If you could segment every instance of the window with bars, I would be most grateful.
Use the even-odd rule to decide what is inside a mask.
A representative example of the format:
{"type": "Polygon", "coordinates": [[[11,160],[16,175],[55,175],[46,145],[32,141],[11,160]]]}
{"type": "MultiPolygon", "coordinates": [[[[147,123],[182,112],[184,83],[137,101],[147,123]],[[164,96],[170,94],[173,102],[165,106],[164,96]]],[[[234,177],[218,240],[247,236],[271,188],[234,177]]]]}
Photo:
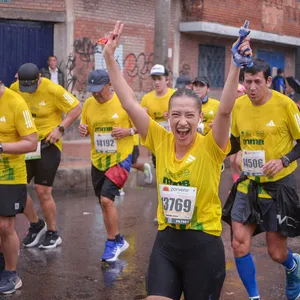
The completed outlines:
{"type": "Polygon", "coordinates": [[[224,84],[225,76],[225,46],[203,45],[199,45],[199,59],[198,72],[198,76],[205,76],[209,79],[210,87],[215,88],[223,88],[224,84]]]}

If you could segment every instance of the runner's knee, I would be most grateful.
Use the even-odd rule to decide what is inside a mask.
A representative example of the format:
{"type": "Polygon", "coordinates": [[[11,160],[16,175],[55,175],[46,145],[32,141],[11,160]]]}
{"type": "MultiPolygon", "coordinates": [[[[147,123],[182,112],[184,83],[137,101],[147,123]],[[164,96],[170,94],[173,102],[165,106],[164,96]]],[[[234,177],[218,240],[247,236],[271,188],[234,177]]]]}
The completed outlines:
{"type": "Polygon", "coordinates": [[[101,196],[100,199],[100,204],[103,210],[104,209],[108,209],[113,206],[114,206],[114,202],[110,199],[106,197],[101,196]]]}
{"type": "Polygon", "coordinates": [[[14,231],[14,224],[13,219],[15,218],[5,217],[0,217],[0,236],[4,236],[12,234],[14,231]]]}
{"type": "Polygon", "coordinates": [[[245,236],[239,235],[234,235],[233,238],[232,242],[232,246],[234,253],[236,257],[241,257],[247,255],[250,251],[250,243],[251,243],[245,236]]]}
{"type": "Polygon", "coordinates": [[[279,246],[275,244],[273,245],[268,245],[268,253],[272,260],[276,262],[281,263],[287,258],[288,252],[287,248],[285,247],[277,247],[279,246]]]}
{"type": "Polygon", "coordinates": [[[41,202],[43,202],[47,201],[52,200],[51,195],[52,188],[47,186],[37,186],[36,184],[36,190],[38,197],[41,202]]]}

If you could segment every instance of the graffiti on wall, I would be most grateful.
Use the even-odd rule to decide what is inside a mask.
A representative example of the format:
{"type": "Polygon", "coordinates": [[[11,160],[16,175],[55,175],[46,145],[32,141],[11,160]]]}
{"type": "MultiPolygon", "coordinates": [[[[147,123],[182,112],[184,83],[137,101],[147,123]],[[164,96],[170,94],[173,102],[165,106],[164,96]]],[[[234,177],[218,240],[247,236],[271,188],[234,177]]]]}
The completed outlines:
{"type": "Polygon", "coordinates": [[[182,63],[181,69],[179,73],[181,75],[191,76],[191,66],[188,64],[184,63],[183,65],[182,63]]]}
{"type": "Polygon", "coordinates": [[[146,80],[149,79],[150,73],[150,71],[153,65],[153,58],[154,56],[152,52],[148,55],[144,54],[146,53],[141,53],[137,55],[133,53],[129,53],[125,58],[123,62],[123,74],[128,80],[129,84],[134,85],[136,85],[136,90],[141,91],[148,91],[149,87],[146,86],[146,80]]]}
{"type": "MultiPolygon", "coordinates": [[[[69,55],[66,62],[67,84],[68,89],[71,93],[78,92],[84,96],[89,72],[94,69],[106,69],[106,65],[103,57],[102,48],[97,43],[93,43],[91,39],[86,37],[85,37],[74,40],[73,47],[73,53],[69,55]]],[[[149,92],[152,88],[152,83],[150,79],[150,71],[154,63],[154,54],[152,53],[147,54],[143,52],[138,54],[130,53],[123,59],[123,45],[119,45],[115,53],[115,58],[124,76],[133,89],[138,92],[149,92]]],[[[191,66],[187,64],[182,64],[179,74],[182,75],[190,75],[191,71],[191,66]]],[[[170,81],[172,82],[173,78],[172,68],[168,65],[170,81]]]]}
{"type": "Polygon", "coordinates": [[[87,77],[90,70],[93,69],[94,59],[95,52],[97,51],[97,44],[92,43],[91,39],[85,37],[83,38],[74,40],[73,47],[73,52],[75,53],[69,55],[66,63],[67,77],[67,87],[70,92],[73,92],[75,88],[77,91],[82,92],[85,90],[87,83],[87,77]]]}

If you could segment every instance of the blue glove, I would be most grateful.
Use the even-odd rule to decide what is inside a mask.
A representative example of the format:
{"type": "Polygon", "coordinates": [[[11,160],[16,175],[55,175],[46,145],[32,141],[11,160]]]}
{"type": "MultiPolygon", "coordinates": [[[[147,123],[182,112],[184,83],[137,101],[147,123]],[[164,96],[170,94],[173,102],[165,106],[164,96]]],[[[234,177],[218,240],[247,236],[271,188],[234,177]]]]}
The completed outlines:
{"type": "MultiPolygon", "coordinates": [[[[253,61],[250,55],[245,56],[241,55],[239,50],[238,49],[238,48],[246,37],[249,35],[250,31],[248,28],[249,24],[249,21],[245,21],[244,25],[240,28],[239,33],[239,40],[238,42],[231,50],[233,56],[233,60],[236,66],[243,67],[252,67],[253,65],[253,61]]],[[[249,50],[251,49],[246,49],[249,50]]]]}

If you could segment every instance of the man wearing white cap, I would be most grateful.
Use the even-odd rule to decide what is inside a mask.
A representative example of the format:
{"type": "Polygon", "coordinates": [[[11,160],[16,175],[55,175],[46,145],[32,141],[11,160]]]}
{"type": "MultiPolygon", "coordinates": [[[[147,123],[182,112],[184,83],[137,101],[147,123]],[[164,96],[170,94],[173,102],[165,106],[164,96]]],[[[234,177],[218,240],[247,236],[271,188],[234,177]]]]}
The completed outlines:
{"type": "MultiPolygon", "coordinates": [[[[175,91],[174,89],[168,88],[168,79],[169,73],[167,69],[163,65],[157,64],[152,67],[150,74],[154,86],[154,90],[147,94],[142,98],[141,105],[143,107],[147,110],[148,115],[154,120],[164,127],[165,129],[169,130],[169,124],[166,118],[166,116],[168,109],[169,100],[172,95],[175,91]]],[[[152,155],[152,160],[155,168],[156,164],[156,160],[154,155],[152,155]]]]}

